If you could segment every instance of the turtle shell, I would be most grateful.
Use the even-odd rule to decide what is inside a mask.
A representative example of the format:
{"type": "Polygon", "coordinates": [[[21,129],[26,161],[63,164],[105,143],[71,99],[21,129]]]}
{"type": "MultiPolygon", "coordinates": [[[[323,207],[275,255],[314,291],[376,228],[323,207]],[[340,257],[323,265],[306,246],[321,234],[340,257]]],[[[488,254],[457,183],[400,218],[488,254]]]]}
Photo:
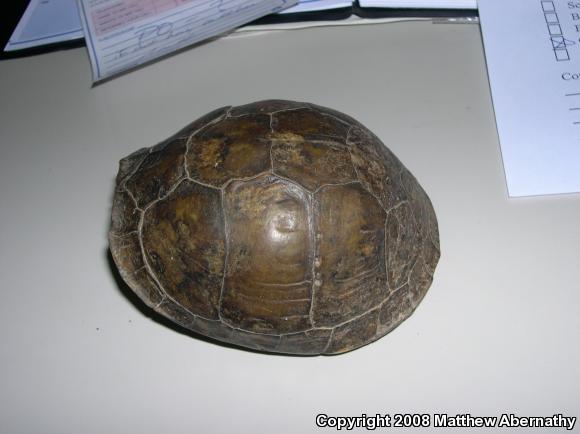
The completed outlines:
{"type": "Polygon", "coordinates": [[[179,325],[219,341],[263,351],[298,354],[333,354],[349,351],[380,338],[409,317],[427,291],[440,255],[437,222],[431,201],[413,176],[373,133],[348,115],[313,104],[271,100],[235,107],[220,108],[199,119],[157,146],[141,149],[120,161],[109,238],[112,255],[123,279],[146,304],[179,325]]]}

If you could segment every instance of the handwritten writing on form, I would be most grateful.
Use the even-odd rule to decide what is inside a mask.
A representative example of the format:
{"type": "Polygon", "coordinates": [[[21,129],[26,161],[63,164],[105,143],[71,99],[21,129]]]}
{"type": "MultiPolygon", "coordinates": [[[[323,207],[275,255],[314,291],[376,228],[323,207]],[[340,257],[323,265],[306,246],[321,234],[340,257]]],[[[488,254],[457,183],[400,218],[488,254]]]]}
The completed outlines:
{"type": "Polygon", "coordinates": [[[276,13],[297,3],[297,0],[110,0],[78,0],[95,82],[151,61],[157,58],[195,43],[224,33],[267,14],[276,13]]]}
{"type": "Polygon", "coordinates": [[[513,197],[536,195],[580,192],[580,1],[558,0],[479,0],[478,4],[488,70],[497,125],[509,195],[513,197]]]}

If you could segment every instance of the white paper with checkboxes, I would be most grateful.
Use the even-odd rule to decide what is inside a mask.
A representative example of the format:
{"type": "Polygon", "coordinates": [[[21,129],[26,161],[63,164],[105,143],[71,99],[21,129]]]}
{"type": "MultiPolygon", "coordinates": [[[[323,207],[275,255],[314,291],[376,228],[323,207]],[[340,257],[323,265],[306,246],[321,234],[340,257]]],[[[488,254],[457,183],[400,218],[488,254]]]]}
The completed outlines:
{"type": "Polygon", "coordinates": [[[493,102],[507,183],[510,197],[580,192],[580,1],[560,0],[479,0],[478,4],[493,102]]]}

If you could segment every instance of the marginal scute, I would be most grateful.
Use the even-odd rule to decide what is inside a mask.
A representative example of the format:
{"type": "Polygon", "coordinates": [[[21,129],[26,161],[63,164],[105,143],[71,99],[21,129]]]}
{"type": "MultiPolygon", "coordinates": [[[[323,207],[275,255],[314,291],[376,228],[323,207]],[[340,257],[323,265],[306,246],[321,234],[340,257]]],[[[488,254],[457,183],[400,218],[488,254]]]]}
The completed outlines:
{"type": "Polygon", "coordinates": [[[273,116],[273,132],[281,134],[290,133],[298,133],[307,140],[335,140],[341,142],[345,142],[349,129],[349,125],[332,116],[320,111],[307,108],[277,112],[273,116]]]}
{"type": "MultiPolygon", "coordinates": [[[[315,190],[326,184],[332,184],[343,183],[356,180],[356,174],[352,165],[348,151],[344,145],[298,140],[289,140],[282,135],[282,140],[274,140],[272,148],[273,171],[295,181],[311,191],[315,190]]],[[[272,138],[276,139],[275,133],[272,138]]]]}
{"type": "Polygon", "coordinates": [[[222,119],[224,119],[231,108],[231,106],[225,106],[214,110],[199,118],[189,124],[176,133],[173,137],[176,138],[185,138],[189,139],[193,135],[198,133],[204,129],[218,122],[222,119]]]}
{"type": "Polygon", "coordinates": [[[267,136],[270,130],[270,117],[266,115],[247,115],[242,120],[235,118],[227,118],[205,129],[191,139],[187,160],[187,166],[191,178],[213,186],[220,187],[232,179],[251,177],[271,169],[270,150],[270,143],[267,136]]]}
{"type": "Polygon", "coordinates": [[[308,103],[277,100],[268,100],[236,107],[222,107],[195,121],[152,148],[143,148],[120,161],[109,232],[110,251],[122,278],[145,304],[179,325],[211,339],[260,351],[309,355],[343,353],[361,347],[389,333],[411,315],[430,287],[440,255],[439,234],[433,205],[419,183],[380,139],[355,119],[337,111],[308,103]]]}
{"type": "Polygon", "coordinates": [[[163,300],[163,294],[147,270],[140,251],[140,241],[137,232],[132,232],[119,237],[113,233],[110,233],[109,238],[113,258],[123,279],[131,288],[149,307],[153,307],[163,300]]]}
{"type": "Polygon", "coordinates": [[[281,336],[280,342],[277,351],[285,353],[298,353],[314,355],[323,353],[328,344],[331,333],[331,329],[313,329],[298,333],[289,334],[281,336]]]}
{"type": "Polygon", "coordinates": [[[370,132],[365,132],[355,127],[349,135],[349,140],[352,163],[358,175],[360,182],[378,199],[385,210],[389,210],[406,199],[406,195],[400,181],[400,173],[402,166],[396,157],[391,157],[389,153],[384,154],[383,149],[387,148],[381,143],[377,141],[376,137],[370,132]]]}
{"type": "Polygon", "coordinates": [[[410,208],[407,203],[403,203],[399,206],[389,211],[386,223],[386,260],[389,286],[391,290],[397,289],[408,281],[409,274],[420,252],[422,238],[418,230],[410,208]]]}
{"type": "Polygon", "coordinates": [[[378,328],[379,334],[384,334],[389,332],[403,320],[413,308],[409,299],[409,288],[408,284],[405,284],[390,295],[389,297],[382,305],[379,312],[379,321],[378,328]]]}
{"type": "Polygon", "coordinates": [[[233,181],[226,190],[224,203],[227,225],[229,245],[226,276],[222,304],[222,317],[234,326],[255,332],[277,334],[311,328],[309,313],[311,302],[311,246],[309,220],[309,198],[302,188],[271,175],[265,175],[250,181],[233,181]]]}
{"type": "Polygon", "coordinates": [[[172,187],[181,179],[185,177],[184,162],[184,156],[186,148],[186,139],[176,139],[165,146],[162,150],[149,153],[140,165],[139,170],[126,181],[126,188],[131,192],[140,208],[144,208],[155,200],[167,194],[172,187]]]}
{"type": "Polygon", "coordinates": [[[359,346],[361,341],[367,343],[373,340],[377,337],[377,325],[379,309],[376,308],[347,323],[339,326],[335,328],[329,345],[325,353],[332,354],[341,353],[352,349],[359,346]]]}
{"type": "Polygon", "coordinates": [[[165,199],[157,202],[145,212],[142,233],[144,249],[149,265],[162,286],[170,297],[174,299],[189,311],[202,317],[217,319],[220,293],[223,277],[225,257],[225,235],[220,193],[213,189],[202,186],[186,179],[165,199]]]}
{"type": "Polygon", "coordinates": [[[245,116],[255,114],[271,114],[280,111],[294,110],[296,109],[309,107],[309,104],[305,103],[282,100],[268,100],[262,101],[258,104],[252,103],[235,107],[229,111],[229,116],[234,117],[245,116]]]}
{"type": "Polygon", "coordinates": [[[421,245],[425,267],[431,275],[434,273],[436,264],[438,263],[440,256],[440,251],[439,234],[437,221],[433,207],[429,198],[423,189],[411,173],[404,169],[401,175],[401,182],[406,191],[409,198],[409,202],[418,230],[422,237],[421,241],[421,245]]]}
{"type": "Polygon", "coordinates": [[[138,169],[140,165],[147,156],[149,152],[149,148],[141,148],[124,158],[119,161],[119,168],[118,173],[116,179],[117,187],[117,191],[123,191],[125,187],[125,181],[138,169]]]}
{"type": "Polygon", "coordinates": [[[118,191],[113,200],[113,203],[111,219],[111,234],[117,237],[137,230],[141,214],[127,191],[118,191]]]}
{"type": "Polygon", "coordinates": [[[332,116],[337,119],[341,121],[345,124],[349,126],[349,129],[353,127],[357,127],[362,129],[366,129],[359,121],[348,115],[344,113],[337,110],[315,104],[309,103],[308,106],[312,109],[319,112],[332,116]]]}
{"type": "Polygon", "coordinates": [[[433,207],[429,198],[415,178],[409,171],[403,170],[401,174],[401,182],[408,196],[410,205],[421,232],[424,236],[429,237],[437,249],[439,249],[439,236],[437,222],[433,207]]]}
{"type": "Polygon", "coordinates": [[[233,329],[231,333],[231,339],[239,345],[255,350],[262,351],[275,351],[279,344],[281,336],[275,335],[253,333],[243,330],[233,329]]]}
{"type": "Polygon", "coordinates": [[[433,275],[435,271],[435,267],[439,260],[440,256],[440,251],[431,238],[425,238],[423,245],[423,250],[422,255],[424,260],[425,266],[429,274],[433,275]]]}
{"type": "Polygon", "coordinates": [[[163,315],[172,320],[181,326],[186,328],[191,329],[193,325],[196,320],[196,318],[191,312],[187,311],[184,307],[173,300],[166,298],[157,306],[156,305],[156,310],[163,315]]]}
{"type": "Polygon", "coordinates": [[[233,328],[224,325],[223,321],[215,320],[209,320],[201,317],[197,317],[193,325],[192,330],[204,336],[221,341],[226,342],[232,342],[233,328]]]}
{"type": "Polygon", "coordinates": [[[421,257],[415,264],[411,273],[409,280],[409,288],[410,300],[413,307],[417,306],[423,298],[432,282],[432,276],[427,269],[424,261],[421,257]]]}
{"type": "Polygon", "coordinates": [[[373,132],[362,126],[354,126],[349,131],[347,139],[347,142],[353,146],[352,150],[358,150],[371,153],[371,157],[378,159],[385,168],[386,172],[390,175],[400,172],[404,167],[399,160],[382,142],[373,132]]]}
{"type": "Polygon", "coordinates": [[[192,138],[192,136],[198,133],[202,130],[224,118],[225,118],[231,106],[226,106],[214,110],[189,124],[167,139],[159,143],[151,148],[151,152],[161,152],[174,141],[182,139],[186,141],[192,138]]]}
{"type": "Polygon", "coordinates": [[[320,287],[315,290],[313,315],[315,326],[333,326],[361,313],[381,303],[388,296],[388,291],[384,257],[384,235],[385,213],[376,200],[357,183],[338,186],[325,186],[315,195],[317,203],[318,253],[320,264],[320,287]]]}
{"type": "MultiPolygon", "coordinates": [[[[131,287],[142,300],[150,307],[154,308],[165,299],[165,295],[151,276],[146,268],[140,268],[135,271],[132,276],[133,281],[135,282],[131,287]]],[[[129,282],[132,278],[125,278],[125,281],[129,282]]]]}

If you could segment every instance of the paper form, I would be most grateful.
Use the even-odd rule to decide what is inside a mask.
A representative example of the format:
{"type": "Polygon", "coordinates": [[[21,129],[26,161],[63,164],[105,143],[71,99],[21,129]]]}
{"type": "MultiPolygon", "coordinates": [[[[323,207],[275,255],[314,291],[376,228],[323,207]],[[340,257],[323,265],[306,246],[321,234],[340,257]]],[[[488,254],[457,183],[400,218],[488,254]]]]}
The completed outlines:
{"type": "MultiPolygon", "coordinates": [[[[414,8],[437,9],[477,9],[477,4],[476,0],[359,0],[360,7],[372,7],[395,8],[414,8]]],[[[512,0],[504,0],[508,2],[512,0]]]]}
{"type": "Polygon", "coordinates": [[[492,95],[509,196],[522,196],[580,192],[580,1],[560,0],[479,0],[479,10],[492,95]]]}
{"type": "Polygon", "coordinates": [[[276,13],[297,3],[297,0],[79,0],[79,7],[92,66],[94,81],[99,81],[200,41],[228,32],[236,27],[271,13],[276,13]]]}
{"type": "Polygon", "coordinates": [[[353,0],[299,0],[297,4],[294,6],[281,12],[282,13],[295,13],[302,12],[319,11],[336,9],[340,8],[351,7],[353,3],[353,0]]]}
{"type": "Polygon", "coordinates": [[[4,49],[6,51],[12,51],[65,41],[79,39],[84,37],[77,7],[76,0],[31,0],[19,22],[4,49]]]}

